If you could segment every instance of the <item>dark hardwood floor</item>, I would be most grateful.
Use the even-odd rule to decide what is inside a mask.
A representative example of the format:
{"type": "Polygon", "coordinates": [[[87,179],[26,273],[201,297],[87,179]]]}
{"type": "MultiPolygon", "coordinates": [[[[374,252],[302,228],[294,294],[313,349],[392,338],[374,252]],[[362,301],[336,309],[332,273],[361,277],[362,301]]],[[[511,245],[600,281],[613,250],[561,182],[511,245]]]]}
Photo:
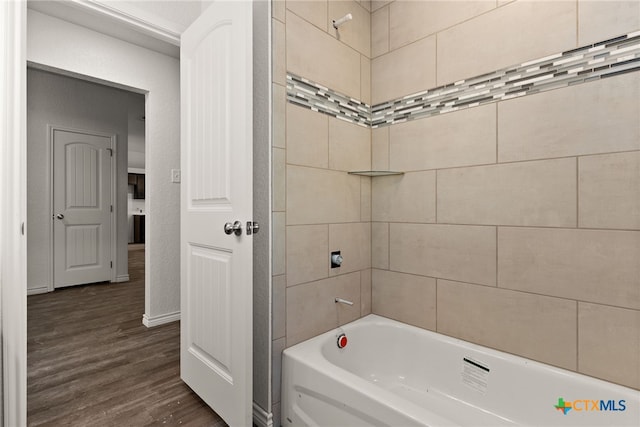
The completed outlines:
{"type": "Polygon", "coordinates": [[[28,297],[28,425],[33,426],[41,425],[58,426],[141,426],[154,425],[227,426],[224,422],[181,381],[179,375],[179,322],[148,329],[141,323],[144,310],[144,246],[133,246],[129,252],[130,282],[115,284],[105,283],[60,289],[52,293],[28,297]]]}

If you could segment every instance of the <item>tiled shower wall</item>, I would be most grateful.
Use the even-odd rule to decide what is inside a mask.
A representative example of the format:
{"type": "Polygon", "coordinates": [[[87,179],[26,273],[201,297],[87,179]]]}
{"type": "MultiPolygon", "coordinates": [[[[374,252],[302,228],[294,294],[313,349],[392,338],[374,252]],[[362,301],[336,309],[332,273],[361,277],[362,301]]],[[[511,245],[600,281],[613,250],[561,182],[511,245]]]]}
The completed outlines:
{"type": "MultiPolygon", "coordinates": [[[[442,333],[640,389],[640,131],[640,72],[590,82],[372,130],[373,168],[407,171],[404,176],[372,178],[372,312],[442,333]]],[[[640,2],[544,1],[426,2],[407,1],[379,2],[372,7],[372,104],[378,103],[631,32],[640,30],[640,2]]]]}
{"type": "Polygon", "coordinates": [[[371,129],[327,116],[286,102],[286,70],[315,81],[356,99],[370,101],[370,3],[353,1],[330,2],[326,1],[273,1],[273,161],[273,346],[272,393],[274,423],[280,424],[280,366],[282,349],[370,313],[371,305],[371,178],[349,175],[346,171],[371,168],[371,129]],[[354,20],[337,33],[330,22],[347,14],[352,12],[354,20]],[[344,260],[343,267],[330,269],[330,251],[340,250],[344,260]],[[333,301],[336,296],[355,302],[353,306],[338,305],[333,301]]]}
{"type": "Polygon", "coordinates": [[[459,338],[640,389],[640,76],[637,72],[371,130],[286,102],[286,71],[371,105],[639,30],[639,2],[567,1],[362,1],[273,1],[274,96],[273,181],[274,236],[273,249],[273,384],[274,420],[279,423],[280,357],[282,349],[371,311],[459,338]],[[406,175],[370,178],[347,175],[346,170],[406,170],[406,175]],[[340,249],[346,264],[338,271],[329,269],[329,251],[340,249]],[[350,11],[355,17],[337,35],[329,23],[350,11]],[[355,300],[355,307],[334,306],[334,295],[355,300]]]}

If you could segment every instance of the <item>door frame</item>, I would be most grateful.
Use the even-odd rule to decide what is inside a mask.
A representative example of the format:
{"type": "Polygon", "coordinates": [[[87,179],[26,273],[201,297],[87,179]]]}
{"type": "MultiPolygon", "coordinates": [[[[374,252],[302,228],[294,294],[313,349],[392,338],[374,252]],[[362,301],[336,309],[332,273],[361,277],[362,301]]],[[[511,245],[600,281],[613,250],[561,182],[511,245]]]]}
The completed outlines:
{"type": "MultiPolygon", "coordinates": [[[[26,235],[27,211],[26,183],[27,179],[26,73],[27,69],[27,0],[12,2],[0,1],[0,20],[5,30],[0,33],[0,45],[7,53],[0,56],[0,64],[6,75],[0,82],[0,178],[0,201],[2,205],[0,212],[0,288],[2,357],[1,361],[2,403],[0,407],[0,425],[23,426],[27,424],[27,243],[26,235]]],[[[135,32],[140,32],[166,44],[179,45],[179,35],[161,26],[96,3],[73,2],[74,7],[86,13],[88,27],[92,26],[91,15],[99,17],[98,21],[127,27],[135,32]]],[[[114,81],[113,87],[134,91],[145,95],[147,101],[151,91],[143,88],[137,89],[114,81]]],[[[87,80],[105,82],[97,78],[86,76],[87,80]]],[[[76,73],[69,71],[70,76],[79,77],[76,73]]]]}
{"type": "Polygon", "coordinates": [[[57,130],[106,137],[110,139],[110,148],[112,151],[110,163],[111,174],[110,191],[111,204],[113,207],[111,211],[110,255],[112,263],[111,274],[111,283],[116,282],[117,272],[117,214],[117,175],[117,157],[115,153],[117,149],[117,135],[102,132],[49,124],[47,126],[47,134],[48,138],[47,149],[49,186],[47,195],[51,219],[49,223],[49,235],[50,239],[49,252],[49,276],[48,291],[51,292],[55,290],[55,271],[54,258],[55,248],[53,218],[54,214],[54,132],[57,130]]]}
{"type": "Polygon", "coordinates": [[[26,245],[26,84],[26,1],[14,2],[0,2],[0,21],[5,29],[0,36],[0,47],[6,54],[0,56],[4,78],[0,80],[0,150],[0,201],[2,205],[0,213],[0,284],[2,343],[2,394],[3,398],[2,415],[5,425],[26,426],[26,325],[26,290],[27,286],[26,245]]]}

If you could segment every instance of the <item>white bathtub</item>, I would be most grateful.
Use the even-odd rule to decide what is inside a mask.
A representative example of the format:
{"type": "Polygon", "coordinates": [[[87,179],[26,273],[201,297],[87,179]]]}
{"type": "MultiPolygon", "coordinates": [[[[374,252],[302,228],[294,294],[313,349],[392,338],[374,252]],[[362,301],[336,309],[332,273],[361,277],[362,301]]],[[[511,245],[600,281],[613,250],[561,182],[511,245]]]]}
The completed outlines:
{"type": "Polygon", "coordinates": [[[424,330],[374,315],[370,315],[342,327],[348,339],[347,347],[339,349],[335,343],[340,330],[331,331],[285,350],[283,355],[282,422],[283,427],[308,425],[327,426],[491,426],[514,425],[553,426],[640,426],[640,392],[627,388],[424,330]],[[560,398],[573,406],[566,412],[556,409],[560,398]]]}

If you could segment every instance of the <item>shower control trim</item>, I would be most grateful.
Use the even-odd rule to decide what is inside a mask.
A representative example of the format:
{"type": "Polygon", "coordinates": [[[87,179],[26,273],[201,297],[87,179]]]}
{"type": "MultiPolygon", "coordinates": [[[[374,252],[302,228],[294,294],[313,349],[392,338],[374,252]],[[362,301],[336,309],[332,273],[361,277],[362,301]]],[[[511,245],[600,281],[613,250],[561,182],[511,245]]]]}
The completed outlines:
{"type": "Polygon", "coordinates": [[[331,252],[330,257],[331,264],[331,268],[336,268],[340,267],[343,261],[343,257],[341,256],[340,251],[333,251],[335,252],[331,252]]]}

